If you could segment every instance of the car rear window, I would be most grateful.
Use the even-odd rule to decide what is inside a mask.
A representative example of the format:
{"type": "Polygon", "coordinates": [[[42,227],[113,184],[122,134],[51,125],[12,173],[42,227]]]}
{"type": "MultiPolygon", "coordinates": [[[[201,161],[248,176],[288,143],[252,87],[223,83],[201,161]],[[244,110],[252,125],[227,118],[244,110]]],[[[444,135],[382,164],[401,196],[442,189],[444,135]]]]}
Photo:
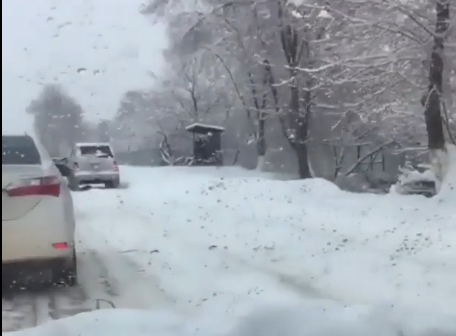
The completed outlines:
{"type": "Polygon", "coordinates": [[[32,138],[27,136],[2,136],[2,165],[28,165],[41,164],[41,158],[38,150],[32,138]]]}
{"type": "Polygon", "coordinates": [[[113,155],[110,146],[104,145],[86,145],[82,146],[79,146],[79,148],[81,155],[91,155],[104,156],[113,157],[113,155]]]}

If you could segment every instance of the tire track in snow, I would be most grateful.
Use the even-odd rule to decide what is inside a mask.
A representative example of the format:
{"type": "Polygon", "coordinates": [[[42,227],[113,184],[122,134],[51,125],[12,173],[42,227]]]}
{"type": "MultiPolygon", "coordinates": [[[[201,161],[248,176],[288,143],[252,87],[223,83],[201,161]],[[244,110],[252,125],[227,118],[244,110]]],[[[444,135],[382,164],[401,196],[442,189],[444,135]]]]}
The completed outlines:
{"type": "Polygon", "coordinates": [[[2,332],[13,331],[25,328],[32,327],[36,324],[36,319],[33,304],[33,298],[29,296],[22,295],[18,296],[10,296],[4,297],[2,288],[2,332]]]}
{"type": "MultiPolygon", "coordinates": [[[[116,250],[110,246],[102,232],[99,231],[98,227],[111,227],[105,223],[112,221],[112,218],[106,217],[106,213],[101,212],[90,214],[79,212],[80,218],[77,233],[78,239],[84,252],[82,259],[82,263],[88,265],[85,270],[93,269],[88,273],[88,280],[84,280],[87,276],[81,274],[88,296],[112,302],[118,308],[145,309],[168,308],[173,307],[175,303],[162,289],[156,278],[148,274],[137,264],[131,259],[128,253],[123,253],[116,250]],[[102,280],[102,284],[98,281],[93,281],[95,272],[102,280]]],[[[137,218],[129,218],[128,221],[133,221],[137,218]]]]}
{"type": "Polygon", "coordinates": [[[116,308],[145,309],[166,308],[172,306],[173,303],[160,287],[158,283],[151,278],[145,275],[138,265],[133,262],[126,256],[119,252],[110,250],[106,247],[105,251],[98,251],[94,250],[86,252],[86,258],[92,259],[92,266],[98,273],[98,283],[91,281],[86,281],[87,285],[85,289],[90,297],[108,302],[112,302],[116,308]]]}
{"type": "Polygon", "coordinates": [[[79,275],[80,282],[82,285],[85,295],[88,297],[94,298],[95,300],[100,299],[110,301],[119,295],[116,290],[117,284],[116,280],[110,276],[107,267],[96,251],[84,251],[79,258],[79,262],[83,267],[80,268],[79,275]]]}
{"type": "MultiPolygon", "coordinates": [[[[47,287],[19,290],[11,290],[7,283],[2,289],[2,332],[13,331],[32,327],[43,324],[49,321],[69,317],[83,312],[87,312],[96,309],[96,300],[102,297],[110,297],[110,292],[105,286],[101,285],[103,278],[100,269],[103,270],[97,262],[90,262],[90,258],[86,258],[83,253],[78,253],[78,268],[80,277],[78,286],[72,288],[56,287],[51,286],[47,287]],[[96,287],[98,290],[92,291],[87,289],[96,287]]],[[[103,306],[99,308],[107,308],[103,306]]]]}
{"type": "Polygon", "coordinates": [[[74,287],[76,288],[50,288],[37,291],[27,290],[2,292],[2,332],[13,331],[29,328],[54,320],[71,316],[84,312],[89,311],[93,309],[82,294],[82,288],[74,287]]]}
{"type": "Polygon", "coordinates": [[[259,265],[248,261],[238,256],[227,251],[218,251],[218,252],[223,260],[230,261],[243,267],[265,275],[274,279],[283,287],[290,291],[294,292],[301,297],[305,299],[332,299],[311,285],[314,280],[310,279],[310,276],[303,275],[302,277],[295,277],[281,272],[271,267],[264,265],[259,265]]]}

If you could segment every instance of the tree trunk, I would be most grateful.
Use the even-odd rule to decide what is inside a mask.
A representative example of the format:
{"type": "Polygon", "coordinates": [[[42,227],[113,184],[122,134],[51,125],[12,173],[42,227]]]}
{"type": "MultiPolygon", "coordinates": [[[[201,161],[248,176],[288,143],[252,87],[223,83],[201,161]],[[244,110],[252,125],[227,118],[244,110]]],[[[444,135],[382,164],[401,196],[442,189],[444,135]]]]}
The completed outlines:
{"type": "Polygon", "coordinates": [[[296,153],[298,161],[298,169],[299,177],[303,179],[312,178],[312,174],[309,161],[309,156],[308,149],[306,145],[298,145],[296,151],[296,153]]]}
{"type": "Polygon", "coordinates": [[[267,151],[266,142],[266,137],[265,130],[266,122],[265,117],[263,112],[259,112],[258,125],[257,146],[257,153],[258,157],[257,168],[258,171],[263,171],[264,169],[266,157],[266,149],[267,151]]]}
{"type": "MultiPolygon", "coordinates": [[[[300,94],[295,80],[291,87],[291,92],[290,117],[294,119],[292,124],[296,124],[295,129],[294,147],[298,161],[298,169],[299,177],[303,179],[312,178],[309,160],[308,142],[310,107],[309,97],[306,95],[304,101],[306,106],[300,107],[300,94]]],[[[296,72],[291,75],[296,79],[296,72]]]]}
{"type": "Polygon", "coordinates": [[[284,20],[284,9],[287,5],[286,1],[279,4],[278,14],[280,21],[280,39],[283,52],[289,69],[290,81],[289,87],[290,89],[290,103],[284,117],[280,118],[285,136],[296,154],[298,161],[298,169],[299,177],[303,179],[312,178],[311,168],[309,160],[308,143],[309,127],[311,108],[311,97],[310,93],[307,89],[301,87],[298,79],[299,75],[296,68],[300,63],[304,54],[309,57],[307,41],[299,38],[299,32],[284,20]],[[292,136],[288,135],[291,131],[287,128],[291,128],[292,136]],[[304,97],[300,94],[303,89],[304,97]]]}
{"type": "Polygon", "coordinates": [[[441,181],[445,178],[448,168],[449,160],[445,145],[445,136],[442,112],[443,73],[444,71],[444,49],[445,37],[449,29],[450,9],[450,5],[449,0],[441,0],[436,2],[436,25],[433,49],[431,55],[429,77],[429,85],[427,95],[423,98],[422,103],[425,109],[425,119],[428,138],[428,146],[430,154],[430,160],[436,175],[441,181]]]}

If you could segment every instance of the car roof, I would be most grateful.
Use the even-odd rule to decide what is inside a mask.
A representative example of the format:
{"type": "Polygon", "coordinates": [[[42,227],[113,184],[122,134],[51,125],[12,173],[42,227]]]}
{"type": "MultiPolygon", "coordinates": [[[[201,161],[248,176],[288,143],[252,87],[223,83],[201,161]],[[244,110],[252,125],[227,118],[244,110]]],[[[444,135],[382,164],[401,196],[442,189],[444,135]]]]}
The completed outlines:
{"type": "Polygon", "coordinates": [[[20,135],[14,134],[2,134],[2,144],[4,140],[12,140],[16,142],[19,141],[24,140],[28,142],[30,142],[30,141],[34,143],[36,142],[34,138],[32,136],[25,134],[20,135]]]}

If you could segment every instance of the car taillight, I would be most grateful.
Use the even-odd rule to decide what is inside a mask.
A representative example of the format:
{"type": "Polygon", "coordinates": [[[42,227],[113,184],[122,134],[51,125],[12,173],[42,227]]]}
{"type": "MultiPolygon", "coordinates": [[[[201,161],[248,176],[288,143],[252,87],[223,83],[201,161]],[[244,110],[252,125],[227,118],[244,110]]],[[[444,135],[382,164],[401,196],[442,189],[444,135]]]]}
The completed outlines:
{"type": "Polygon", "coordinates": [[[7,187],[6,190],[8,196],[13,197],[40,196],[46,196],[59,197],[61,190],[60,183],[60,179],[56,176],[49,176],[45,177],[39,178],[24,179],[7,187]]]}
{"type": "Polygon", "coordinates": [[[60,250],[68,250],[69,248],[69,247],[68,243],[64,242],[60,242],[62,243],[55,243],[51,245],[55,248],[53,249],[60,250]]]}
{"type": "Polygon", "coordinates": [[[116,161],[113,162],[113,167],[114,171],[118,171],[117,172],[119,171],[119,167],[116,161]]]}

